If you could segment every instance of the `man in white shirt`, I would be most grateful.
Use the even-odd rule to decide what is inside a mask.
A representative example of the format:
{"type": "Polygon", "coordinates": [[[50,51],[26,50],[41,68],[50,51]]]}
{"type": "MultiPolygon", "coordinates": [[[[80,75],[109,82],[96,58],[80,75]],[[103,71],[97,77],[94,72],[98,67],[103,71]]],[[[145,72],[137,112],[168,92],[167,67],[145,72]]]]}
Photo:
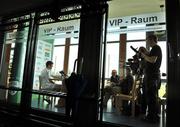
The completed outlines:
{"type": "Polygon", "coordinates": [[[49,90],[60,91],[61,87],[61,85],[56,84],[52,81],[54,80],[58,80],[61,78],[59,77],[60,78],[53,76],[52,78],[51,75],[51,70],[53,66],[53,62],[51,61],[47,61],[46,64],[46,68],[44,68],[41,72],[41,76],[40,74],[41,78],[42,88],[43,89],[49,90]]]}
{"type": "MultiPolygon", "coordinates": [[[[54,76],[51,78],[51,70],[53,66],[53,62],[51,61],[47,61],[46,64],[46,68],[44,68],[41,72],[40,79],[41,77],[42,88],[40,89],[49,90],[56,91],[60,91],[61,89],[61,87],[62,85],[55,84],[53,81],[54,80],[60,80],[60,76],[59,78],[54,76]]],[[[49,98],[47,98],[47,101],[49,101],[49,98]]]]}

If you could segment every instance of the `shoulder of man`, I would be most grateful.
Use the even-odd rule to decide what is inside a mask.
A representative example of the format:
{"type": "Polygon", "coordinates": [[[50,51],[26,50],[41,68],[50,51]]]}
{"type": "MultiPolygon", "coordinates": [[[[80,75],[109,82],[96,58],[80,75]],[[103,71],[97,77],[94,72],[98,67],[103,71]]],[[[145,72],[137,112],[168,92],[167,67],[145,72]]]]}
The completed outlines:
{"type": "Polygon", "coordinates": [[[156,45],[152,47],[152,49],[161,50],[161,47],[160,46],[156,44],[156,45]]]}

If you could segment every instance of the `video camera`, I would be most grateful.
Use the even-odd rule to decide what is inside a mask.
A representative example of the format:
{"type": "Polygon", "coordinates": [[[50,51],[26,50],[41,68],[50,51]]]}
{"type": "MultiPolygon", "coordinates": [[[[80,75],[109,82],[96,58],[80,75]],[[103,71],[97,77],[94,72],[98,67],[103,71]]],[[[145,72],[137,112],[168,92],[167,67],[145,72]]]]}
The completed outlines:
{"type": "Polygon", "coordinates": [[[135,75],[139,75],[139,76],[143,74],[143,71],[141,67],[143,57],[142,59],[141,54],[137,49],[136,49],[132,46],[129,47],[136,53],[133,57],[134,58],[129,58],[127,62],[126,61],[126,65],[130,67],[132,71],[132,74],[135,75]]]}

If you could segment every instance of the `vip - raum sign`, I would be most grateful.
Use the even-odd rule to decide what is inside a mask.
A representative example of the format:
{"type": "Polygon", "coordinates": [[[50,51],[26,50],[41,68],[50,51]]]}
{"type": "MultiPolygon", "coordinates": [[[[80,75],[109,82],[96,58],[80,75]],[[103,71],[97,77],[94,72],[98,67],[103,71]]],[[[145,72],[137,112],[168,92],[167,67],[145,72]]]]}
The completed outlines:
{"type": "MultiPolygon", "coordinates": [[[[156,13],[150,13],[138,15],[122,17],[110,18],[108,21],[108,32],[120,32],[124,33],[132,31],[142,31],[140,30],[147,31],[152,31],[161,30],[165,30],[165,14],[164,12],[160,12],[156,13]],[[136,26],[136,28],[126,28],[129,26],[136,26]],[[157,24],[153,26],[154,25],[149,26],[146,24],[157,24]],[[160,23],[163,23],[164,25],[156,25],[160,23]],[[139,26],[142,25],[144,26],[139,26]]],[[[76,20],[74,20],[62,22],[59,22],[51,24],[44,25],[39,28],[40,32],[39,32],[41,37],[46,36],[52,34],[50,35],[61,33],[71,32],[73,33],[75,31],[79,31],[80,23],[80,19],[76,20]]]]}
{"type": "Polygon", "coordinates": [[[110,19],[108,22],[108,28],[117,27],[117,26],[122,27],[132,25],[138,25],[149,24],[160,23],[164,23],[165,21],[165,14],[161,12],[162,13],[145,14],[141,15],[129,16],[117,18],[110,19]]]}

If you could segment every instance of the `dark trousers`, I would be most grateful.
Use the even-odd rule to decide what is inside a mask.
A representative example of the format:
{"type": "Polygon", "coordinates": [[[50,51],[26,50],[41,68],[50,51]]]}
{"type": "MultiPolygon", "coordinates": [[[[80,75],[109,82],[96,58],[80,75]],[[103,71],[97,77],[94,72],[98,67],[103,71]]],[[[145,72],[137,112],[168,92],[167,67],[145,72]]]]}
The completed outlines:
{"type": "Polygon", "coordinates": [[[146,98],[145,85],[146,85],[145,82],[146,82],[144,77],[142,84],[142,89],[140,99],[141,109],[141,113],[146,114],[147,104],[146,98]]]}
{"type": "Polygon", "coordinates": [[[158,80],[156,79],[150,79],[146,78],[145,83],[145,91],[146,101],[148,109],[148,116],[153,118],[157,116],[158,114],[158,91],[157,84],[158,80]]]}

